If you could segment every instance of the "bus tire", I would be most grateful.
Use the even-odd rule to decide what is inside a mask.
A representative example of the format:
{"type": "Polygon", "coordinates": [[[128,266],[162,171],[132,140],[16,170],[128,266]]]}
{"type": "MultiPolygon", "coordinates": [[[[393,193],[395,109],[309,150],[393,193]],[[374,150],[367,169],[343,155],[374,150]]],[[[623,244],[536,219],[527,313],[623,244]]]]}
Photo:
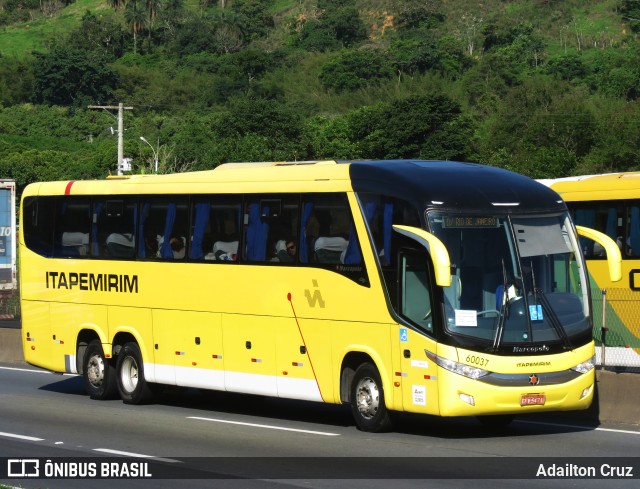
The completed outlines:
{"type": "Polygon", "coordinates": [[[486,427],[492,429],[502,429],[507,427],[514,419],[516,415],[501,414],[503,415],[485,415],[477,416],[477,419],[486,427]]]}
{"type": "Polygon", "coordinates": [[[393,421],[390,413],[386,408],[383,388],[380,376],[376,367],[371,363],[366,362],[360,365],[355,372],[351,385],[351,408],[354,419],[358,428],[363,431],[370,432],[383,432],[390,431],[393,426],[393,421]]]}
{"type": "Polygon", "coordinates": [[[117,385],[118,391],[122,400],[125,404],[132,404],[136,405],[148,403],[153,399],[153,392],[149,384],[145,380],[143,363],[141,353],[138,345],[134,342],[128,342],[123,346],[118,355],[116,371],[117,373],[117,385]]]}
{"type": "Polygon", "coordinates": [[[103,400],[115,398],[117,392],[116,379],[116,374],[113,361],[105,357],[101,342],[97,339],[90,342],[85,351],[83,358],[83,377],[86,390],[90,398],[96,400],[103,400]]]}

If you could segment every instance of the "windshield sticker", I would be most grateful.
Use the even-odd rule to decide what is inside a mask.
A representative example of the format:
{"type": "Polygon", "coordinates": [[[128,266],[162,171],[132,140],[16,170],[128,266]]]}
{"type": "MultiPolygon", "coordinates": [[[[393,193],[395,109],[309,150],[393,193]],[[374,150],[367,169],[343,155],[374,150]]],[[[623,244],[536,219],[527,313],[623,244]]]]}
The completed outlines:
{"type": "Polygon", "coordinates": [[[455,309],[455,325],[459,327],[477,327],[477,310],[463,310],[455,309]]]}
{"type": "Polygon", "coordinates": [[[421,385],[412,385],[413,397],[413,404],[417,405],[426,406],[426,387],[421,385]]]}
{"type": "Polygon", "coordinates": [[[540,305],[529,305],[530,319],[533,321],[542,321],[543,319],[543,315],[542,306],[540,305]]]}

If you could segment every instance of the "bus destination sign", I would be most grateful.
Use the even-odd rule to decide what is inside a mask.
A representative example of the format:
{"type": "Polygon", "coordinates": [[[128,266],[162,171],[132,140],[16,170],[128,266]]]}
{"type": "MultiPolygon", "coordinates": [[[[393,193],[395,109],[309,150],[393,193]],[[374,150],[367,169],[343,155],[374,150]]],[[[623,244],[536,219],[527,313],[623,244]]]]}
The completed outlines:
{"type": "Polygon", "coordinates": [[[454,215],[452,216],[444,216],[443,228],[495,228],[499,226],[498,218],[494,216],[473,216],[454,215]]]}

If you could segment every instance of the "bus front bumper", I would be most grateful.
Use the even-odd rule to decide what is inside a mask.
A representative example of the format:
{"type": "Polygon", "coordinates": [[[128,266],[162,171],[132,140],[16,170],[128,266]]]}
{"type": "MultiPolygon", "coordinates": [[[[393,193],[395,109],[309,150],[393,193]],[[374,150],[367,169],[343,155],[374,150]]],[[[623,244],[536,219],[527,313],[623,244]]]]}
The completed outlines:
{"type": "Polygon", "coordinates": [[[533,374],[529,385],[509,386],[493,384],[469,378],[440,368],[439,376],[440,382],[439,402],[441,416],[470,416],[500,414],[525,414],[552,411],[580,410],[587,409],[591,404],[594,396],[595,378],[595,369],[566,382],[554,384],[536,383],[537,376],[533,374]]]}

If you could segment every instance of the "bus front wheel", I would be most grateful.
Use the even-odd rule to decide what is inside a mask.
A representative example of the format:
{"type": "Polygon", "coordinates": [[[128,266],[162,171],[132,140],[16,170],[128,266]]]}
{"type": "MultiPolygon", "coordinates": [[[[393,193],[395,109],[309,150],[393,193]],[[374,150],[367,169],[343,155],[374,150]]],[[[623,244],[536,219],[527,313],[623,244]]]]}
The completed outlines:
{"type": "Polygon", "coordinates": [[[357,425],[360,430],[370,432],[382,432],[391,430],[393,425],[391,415],[386,407],[381,379],[376,367],[370,363],[364,363],[358,367],[354,374],[353,380],[351,386],[351,407],[353,416],[357,425]]]}
{"type": "Polygon", "coordinates": [[[130,342],[125,344],[119,352],[116,370],[117,372],[117,383],[118,391],[123,402],[127,404],[144,404],[151,401],[153,394],[149,384],[144,380],[144,370],[141,353],[137,343],[130,342]]]}
{"type": "Polygon", "coordinates": [[[97,339],[90,342],[85,351],[83,359],[83,377],[86,390],[91,399],[98,400],[103,400],[115,397],[116,389],[115,369],[112,361],[106,358],[100,340],[97,339]]]}

